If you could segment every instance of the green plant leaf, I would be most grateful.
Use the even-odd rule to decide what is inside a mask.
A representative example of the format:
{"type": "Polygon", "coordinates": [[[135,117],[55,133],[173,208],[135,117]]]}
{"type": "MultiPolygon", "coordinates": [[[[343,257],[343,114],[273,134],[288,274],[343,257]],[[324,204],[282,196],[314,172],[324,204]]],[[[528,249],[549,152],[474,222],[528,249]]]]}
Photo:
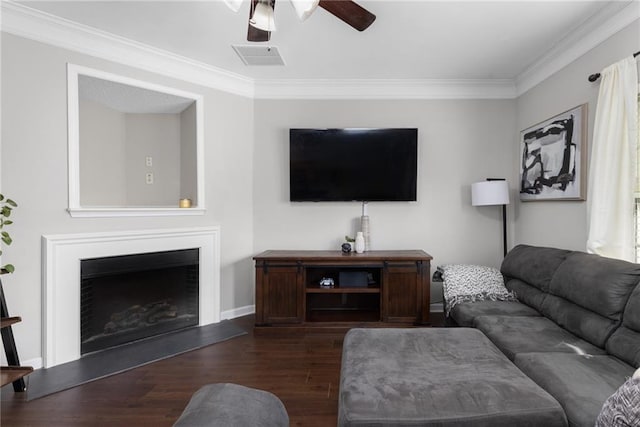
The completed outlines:
{"type": "MultiPolygon", "coordinates": [[[[0,194],[0,230],[1,230],[6,226],[13,224],[13,221],[8,219],[11,215],[12,209],[18,206],[14,200],[7,198],[2,194],[0,194]]],[[[0,238],[0,242],[6,245],[11,245],[13,240],[10,235],[7,231],[0,231],[0,238]]],[[[8,264],[1,267],[3,273],[14,273],[15,268],[12,264],[8,264]]],[[[0,248],[0,256],[3,252],[0,248]]]]}

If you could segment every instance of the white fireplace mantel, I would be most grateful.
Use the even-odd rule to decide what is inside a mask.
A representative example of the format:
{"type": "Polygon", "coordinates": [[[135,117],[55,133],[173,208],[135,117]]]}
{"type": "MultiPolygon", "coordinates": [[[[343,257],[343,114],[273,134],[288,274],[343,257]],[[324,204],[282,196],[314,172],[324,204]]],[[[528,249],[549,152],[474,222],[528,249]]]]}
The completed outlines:
{"type": "Polygon", "coordinates": [[[200,249],[199,256],[199,326],[220,322],[220,228],[216,225],[211,227],[153,230],[120,231],[99,233],[48,235],[42,236],[43,280],[43,304],[44,308],[43,325],[43,363],[46,368],[79,359],[81,355],[80,350],[80,261],[83,259],[196,248],[200,249]]]}

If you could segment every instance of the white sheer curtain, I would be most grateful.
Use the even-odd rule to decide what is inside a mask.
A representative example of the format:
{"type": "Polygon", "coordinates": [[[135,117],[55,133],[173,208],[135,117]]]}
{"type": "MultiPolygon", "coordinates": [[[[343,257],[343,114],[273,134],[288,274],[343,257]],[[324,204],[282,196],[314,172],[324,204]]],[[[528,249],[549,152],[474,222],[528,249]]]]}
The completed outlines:
{"type": "Polygon", "coordinates": [[[631,56],[608,67],[602,71],[594,128],[593,145],[589,172],[588,191],[589,230],[586,251],[608,257],[635,261],[634,195],[637,171],[638,119],[638,75],[636,59],[631,56]]]}

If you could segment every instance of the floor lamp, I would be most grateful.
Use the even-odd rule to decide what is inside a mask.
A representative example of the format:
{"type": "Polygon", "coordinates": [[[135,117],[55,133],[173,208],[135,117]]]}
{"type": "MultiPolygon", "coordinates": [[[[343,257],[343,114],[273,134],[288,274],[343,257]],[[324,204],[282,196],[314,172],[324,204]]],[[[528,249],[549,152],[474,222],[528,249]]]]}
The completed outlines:
{"type": "Polygon", "coordinates": [[[504,257],[507,253],[507,232],[506,209],[506,205],[509,204],[509,190],[507,181],[503,179],[491,178],[487,178],[486,181],[477,182],[472,184],[472,206],[487,206],[502,205],[503,237],[503,241],[504,257]]]}

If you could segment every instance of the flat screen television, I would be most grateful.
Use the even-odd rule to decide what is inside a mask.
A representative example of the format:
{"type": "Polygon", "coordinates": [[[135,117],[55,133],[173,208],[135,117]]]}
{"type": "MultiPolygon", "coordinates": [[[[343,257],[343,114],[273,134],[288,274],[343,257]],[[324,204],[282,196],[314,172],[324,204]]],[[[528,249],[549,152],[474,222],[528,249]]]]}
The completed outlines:
{"type": "Polygon", "coordinates": [[[354,128],[352,129],[290,129],[290,200],[296,202],[315,201],[416,201],[417,163],[417,128],[376,128],[368,129],[354,128]]]}

